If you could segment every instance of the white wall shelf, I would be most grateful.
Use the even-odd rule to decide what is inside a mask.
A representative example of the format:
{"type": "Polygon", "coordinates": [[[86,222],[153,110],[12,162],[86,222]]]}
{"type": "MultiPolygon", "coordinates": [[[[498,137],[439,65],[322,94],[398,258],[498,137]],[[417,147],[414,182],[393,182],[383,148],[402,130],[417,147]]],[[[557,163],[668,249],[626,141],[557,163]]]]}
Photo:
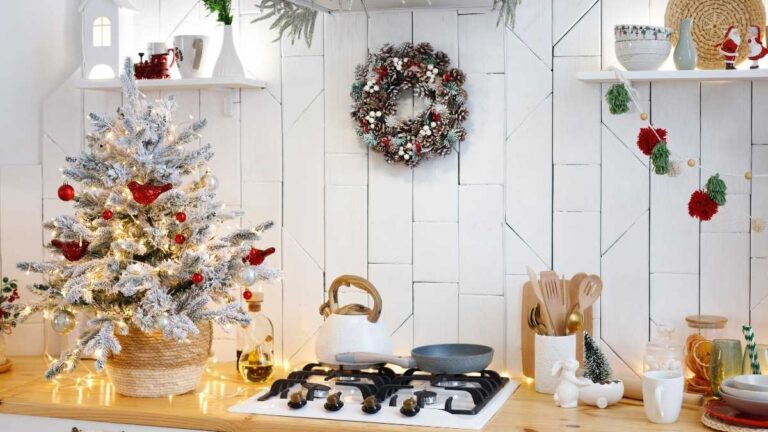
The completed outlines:
{"type": "MultiPolygon", "coordinates": [[[[249,78],[185,78],[181,79],[167,79],[137,80],[139,89],[154,89],[158,90],[169,89],[199,89],[216,88],[239,89],[262,89],[266,87],[265,82],[249,78]]],[[[121,88],[121,83],[119,79],[92,80],[86,79],[75,80],[75,87],[80,89],[97,90],[116,90],[121,88]]]]}
{"type": "MultiPolygon", "coordinates": [[[[643,71],[623,71],[624,76],[631,81],[721,81],[725,82],[751,80],[764,80],[768,79],[768,69],[758,69],[754,70],[746,69],[741,70],[695,70],[689,71],[667,70],[643,71]]],[[[581,72],[576,75],[578,79],[585,82],[619,82],[614,71],[596,71],[594,72],[581,72]]]]}

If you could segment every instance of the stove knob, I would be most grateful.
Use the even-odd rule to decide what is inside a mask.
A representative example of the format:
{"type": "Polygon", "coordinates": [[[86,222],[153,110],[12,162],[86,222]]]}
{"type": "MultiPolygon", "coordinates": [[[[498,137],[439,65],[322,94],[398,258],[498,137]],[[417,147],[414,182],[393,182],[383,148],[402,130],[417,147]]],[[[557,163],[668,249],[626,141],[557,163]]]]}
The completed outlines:
{"type": "Polygon", "coordinates": [[[288,406],[293,409],[299,409],[305,406],[307,402],[303,395],[301,391],[298,391],[291,394],[288,402],[288,406]]]}
{"type": "Polygon", "coordinates": [[[362,408],[363,412],[370,414],[375,414],[381,410],[381,405],[375,396],[369,396],[363,401],[362,408]]]}
{"type": "Polygon", "coordinates": [[[341,392],[333,394],[328,396],[324,405],[324,408],[329,411],[337,411],[341,409],[344,405],[344,403],[341,399],[341,392]]]}
{"type": "Polygon", "coordinates": [[[419,413],[420,409],[416,400],[412,398],[409,398],[404,401],[400,411],[404,416],[412,417],[419,413]]]}

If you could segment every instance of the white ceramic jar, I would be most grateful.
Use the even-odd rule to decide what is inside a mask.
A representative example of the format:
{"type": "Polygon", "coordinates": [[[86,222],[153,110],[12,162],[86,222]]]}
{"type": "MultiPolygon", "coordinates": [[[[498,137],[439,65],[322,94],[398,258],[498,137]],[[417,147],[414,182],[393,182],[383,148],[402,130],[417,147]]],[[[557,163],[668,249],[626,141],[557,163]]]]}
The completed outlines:
{"type": "Polygon", "coordinates": [[[576,358],[576,334],[565,336],[546,336],[537,334],[535,337],[535,390],[540,393],[553,394],[560,378],[552,376],[552,371],[554,364],[558,361],[564,361],[576,358]]]}

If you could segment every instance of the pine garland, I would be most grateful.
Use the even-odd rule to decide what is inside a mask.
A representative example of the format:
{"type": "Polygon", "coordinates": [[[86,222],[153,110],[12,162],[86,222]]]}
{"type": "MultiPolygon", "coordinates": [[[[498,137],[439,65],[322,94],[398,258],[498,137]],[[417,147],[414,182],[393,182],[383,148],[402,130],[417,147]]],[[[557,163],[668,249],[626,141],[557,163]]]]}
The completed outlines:
{"type": "Polygon", "coordinates": [[[277,29],[278,35],[275,41],[279,41],[286,32],[290,38],[292,44],[303,35],[307,46],[311,47],[315,24],[318,12],[309,8],[296,5],[286,0],[261,0],[259,6],[263,15],[251,21],[251,23],[276,17],[269,29],[273,30],[277,29]]]}
{"type": "Polygon", "coordinates": [[[607,382],[611,377],[613,372],[607,359],[604,354],[589,333],[584,331],[584,376],[596,383],[607,382]]]}
{"type": "Polygon", "coordinates": [[[631,101],[630,94],[623,83],[621,83],[612,85],[606,94],[605,98],[609,106],[609,112],[614,115],[623,114],[630,111],[629,104],[631,101]]]}
{"type": "Polygon", "coordinates": [[[516,9],[522,2],[522,0],[494,0],[492,8],[494,12],[498,6],[499,8],[499,16],[497,20],[497,26],[503,23],[508,27],[514,31],[516,16],[516,9]]]}

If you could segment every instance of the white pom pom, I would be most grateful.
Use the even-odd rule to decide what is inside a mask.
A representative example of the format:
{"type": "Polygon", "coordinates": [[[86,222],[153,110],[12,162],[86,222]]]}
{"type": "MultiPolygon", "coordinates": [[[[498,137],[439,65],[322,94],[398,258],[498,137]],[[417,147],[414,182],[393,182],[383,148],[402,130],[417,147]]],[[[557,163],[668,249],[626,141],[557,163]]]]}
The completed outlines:
{"type": "Polygon", "coordinates": [[[681,173],[682,171],[680,163],[677,161],[671,161],[670,164],[669,169],[668,176],[673,177],[678,177],[681,173]]]}

